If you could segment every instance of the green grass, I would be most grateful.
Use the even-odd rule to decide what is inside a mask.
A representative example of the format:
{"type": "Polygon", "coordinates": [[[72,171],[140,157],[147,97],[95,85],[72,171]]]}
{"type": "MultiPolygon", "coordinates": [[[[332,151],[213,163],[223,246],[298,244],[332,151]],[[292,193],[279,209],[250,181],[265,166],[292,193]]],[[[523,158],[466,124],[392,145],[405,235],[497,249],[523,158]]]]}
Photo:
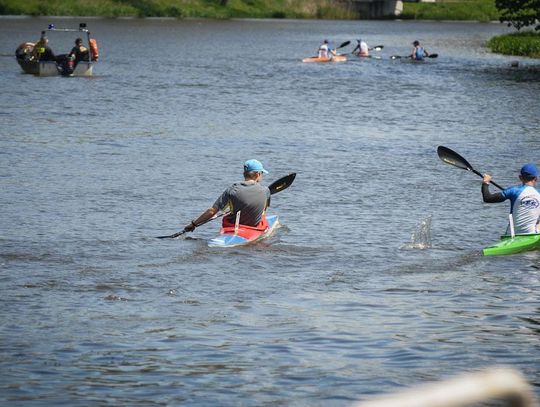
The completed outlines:
{"type": "Polygon", "coordinates": [[[131,16],[138,17],[170,17],[183,18],[194,17],[223,19],[228,18],[314,18],[337,19],[352,18],[356,17],[347,11],[347,7],[331,0],[229,0],[226,6],[220,5],[220,0],[24,0],[0,0],[0,15],[27,15],[38,16],[42,15],[67,16],[90,16],[113,17],[131,16]]]}
{"type": "Polygon", "coordinates": [[[454,1],[439,1],[435,3],[404,3],[404,9],[401,18],[406,19],[439,20],[460,20],[489,21],[498,20],[499,16],[499,12],[495,6],[495,0],[456,0],[454,1]]]}
{"type": "Polygon", "coordinates": [[[487,46],[494,52],[508,55],[525,56],[533,58],[540,58],[540,32],[534,32],[528,31],[526,32],[521,32],[503,35],[494,37],[489,40],[487,46]]]}

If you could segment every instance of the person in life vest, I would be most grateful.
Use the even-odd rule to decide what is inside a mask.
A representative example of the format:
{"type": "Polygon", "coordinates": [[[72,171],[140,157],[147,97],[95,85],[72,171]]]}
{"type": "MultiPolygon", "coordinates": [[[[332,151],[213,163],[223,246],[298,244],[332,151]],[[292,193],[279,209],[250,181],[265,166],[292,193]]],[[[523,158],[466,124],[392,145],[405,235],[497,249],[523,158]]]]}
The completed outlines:
{"type": "Polygon", "coordinates": [[[507,188],[500,192],[492,194],[489,190],[489,184],[492,178],[489,174],[484,175],[482,185],[482,191],[483,201],[487,203],[495,203],[502,202],[508,199],[511,201],[510,213],[512,214],[515,232],[517,234],[527,234],[540,233],[540,193],[536,187],[539,175],[537,167],[533,164],[529,163],[524,165],[520,170],[519,179],[522,181],[521,185],[514,186],[507,188]]]}
{"type": "Polygon", "coordinates": [[[361,39],[358,39],[357,42],[358,43],[354,50],[353,49],[352,54],[355,54],[361,57],[368,57],[369,55],[369,48],[367,43],[361,39]]]}
{"type": "Polygon", "coordinates": [[[220,211],[229,213],[223,219],[222,226],[226,227],[235,226],[236,214],[240,212],[240,224],[264,230],[268,227],[265,212],[270,203],[270,190],[265,186],[260,185],[264,174],[268,173],[264,168],[261,162],[254,159],[250,159],[244,163],[244,181],[235,183],[225,190],[212,206],[206,210],[198,217],[184,227],[184,231],[191,232],[199,225],[207,221],[220,211]]]}
{"type": "Polygon", "coordinates": [[[414,48],[413,49],[410,56],[413,60],[423,60],[425,56],[426,57],[430,55],[429,54],[420,44],[416,39],[413,43],[414,48]]]}
{"type": "Polygon", "coordinates": [[[76,64],[80,61],[89,61],[89,53],[88,49],[84,46],[83,47],[82,39],[78,37],[75,41],[75,45],[70,52],[67,57],[70,59],[74,60],[75,64],[76,64]]]}
{"type": "Polygon", "coordinates": [[[318,49],[318,57],[321,58],[331,58],[336,55],[337,55],[335,50],[332,50],[329,46],[329,41],[325,39],[318,49]]]}
{"type": "Polygon", "coordinates": [[[55,61],[56,57],[50,47],[48,39],[45,34],[45,31],[42,31],[40,39],[34,46],[31,59],[38,61],[55,61]]]}

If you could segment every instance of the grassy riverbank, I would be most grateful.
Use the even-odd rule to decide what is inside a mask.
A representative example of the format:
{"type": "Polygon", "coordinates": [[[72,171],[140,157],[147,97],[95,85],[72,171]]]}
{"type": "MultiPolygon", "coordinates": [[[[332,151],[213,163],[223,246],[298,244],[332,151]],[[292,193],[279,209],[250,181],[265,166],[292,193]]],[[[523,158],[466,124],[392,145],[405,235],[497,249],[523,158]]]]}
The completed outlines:
{"type": "Polygon", "coordinates": [[[488,47],[494,52],[508,55],[525,56],[533,58],[540,58],[540,33],[528,31],[526,32],[521,32],[498,36],[491,38],[488,43],[488,47]]]}
{"type": "Polygon", "coordinates": [[[495,6],[495,0],[452,0],[450,1],[441,1],[434,3],[404,3],[403,13],[401,18],[406,19],[435,20],[460,20],[489,21],[498,20],[499,16],[499,12],[495,6]]]}
{"type": "Polygon", "coordinates": [[[230,0],[226,1],[218,0],[24,0],[0,0],[0,15],[66,16],[136,17],[164,17],[187,18],[193,17],[222,19],[231,18],[311,18],[344,19],[356,17],[333,0],[230,0]]]}

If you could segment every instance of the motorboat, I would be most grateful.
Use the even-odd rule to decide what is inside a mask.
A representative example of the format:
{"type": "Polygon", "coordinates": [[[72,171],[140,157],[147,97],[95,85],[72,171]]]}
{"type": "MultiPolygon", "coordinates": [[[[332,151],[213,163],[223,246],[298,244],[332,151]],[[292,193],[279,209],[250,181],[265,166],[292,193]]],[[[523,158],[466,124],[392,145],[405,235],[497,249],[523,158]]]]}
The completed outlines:
{"type": "Polygon", "coordinates": [[[30,42],[26,42],[19,45],[15,52],[17,61],[24,73],[39,76],[93,76],[93,67],[99,58],[99,52],[96,40],[90,37],[90,33],[85,23],[80,23],[78,29],[62,28],[56,28],[53,24],[49,24],[48,29],[41,32],[41,39],[46,38],[47,33],[81,33],[86,35],[88,47],[88,52],[87,57],[80,60],[75,60],[67,54],[55,55],[51,52],[44,54],[45,57],[39,58],[34,51],[35,43],[30,42]]]}

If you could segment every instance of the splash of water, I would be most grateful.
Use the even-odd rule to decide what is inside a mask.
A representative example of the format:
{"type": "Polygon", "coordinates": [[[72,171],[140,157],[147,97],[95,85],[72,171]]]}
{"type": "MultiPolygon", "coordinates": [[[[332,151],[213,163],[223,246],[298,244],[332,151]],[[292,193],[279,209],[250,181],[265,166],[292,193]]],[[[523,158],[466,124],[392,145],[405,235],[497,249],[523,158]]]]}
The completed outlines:
{"type": "Polygon", "coordinates": [[[411,242],[405,246],[406,248],[415,249],[428,249],[432,247],[431,234],[432,215],[429,215],[426,219],[422,220],[414,232],[411,237],[411,242]]]}

